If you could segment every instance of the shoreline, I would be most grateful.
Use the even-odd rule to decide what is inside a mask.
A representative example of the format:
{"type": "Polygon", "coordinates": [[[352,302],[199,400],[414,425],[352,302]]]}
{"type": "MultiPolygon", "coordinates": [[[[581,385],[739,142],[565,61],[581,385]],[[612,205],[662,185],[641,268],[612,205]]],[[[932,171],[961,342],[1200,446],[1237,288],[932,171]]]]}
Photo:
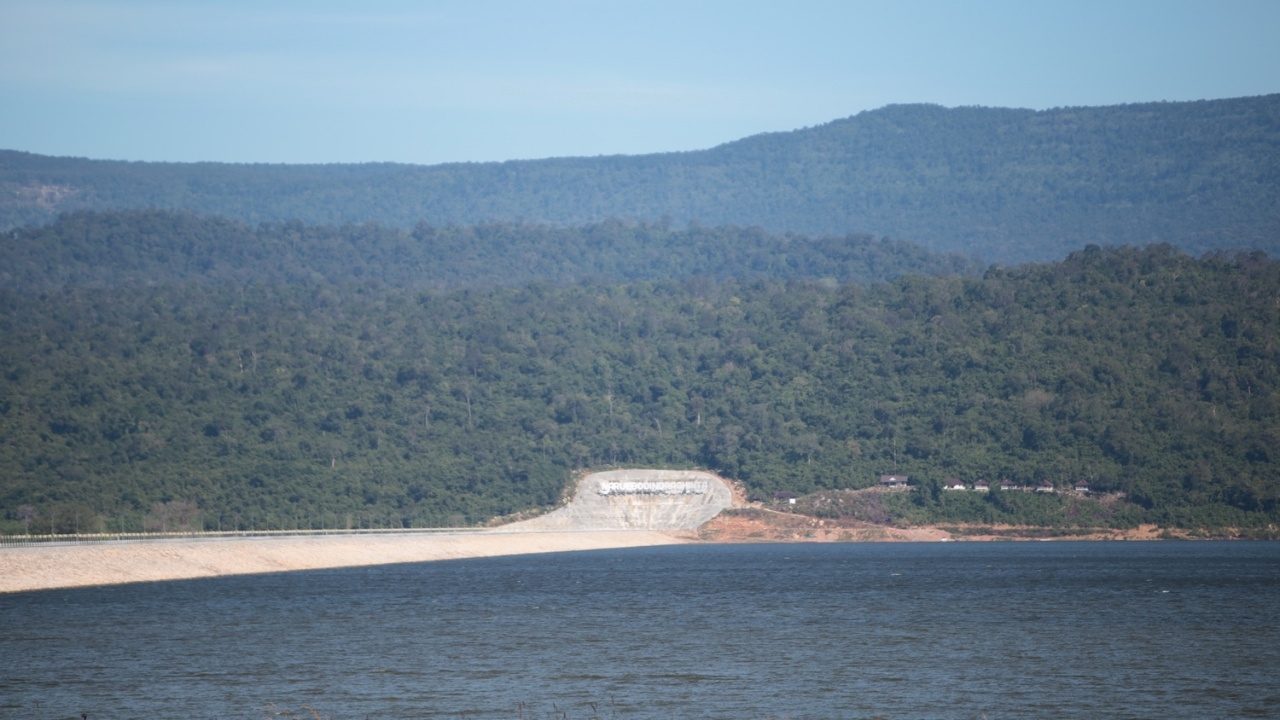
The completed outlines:
{"type": "Polygon", "coordinates": [[[517,530],[510,526],[498,529],[367,534],[266,535],[129,539],[75,544],[58,544],[0,547],[0,594],[253,574],[518,555],[698,543],[962,542],[1023,541],[1151,541],[1192,538],[1182,532],[1172,537],[1153,525],[1129,530],[1043,536],[1030,528],[956,525],[900,528],[864,523],[836,523],[781,513],[767,512],[751,517],[721,515],[694,532],[646,530],[517,530]]]}
{"type": "MultiPolygon", "coordinates": [[[[960,542],[1093,541],[1132,541],[1191,540],[1200,537],[1188,531],[1170,529],[1148,524],[1126,529],[1102,528],[1064,528],[1018,525],[964,523],[943,523],[914,526],[897,526],[843,518],[827,519],[757,507],[737,507],[734,512],[722,513],[697,530],[697,539],[704,542],[960,542]]],[[[1239,537],[1234,533],[1226,533],[1221,539],[1239,537]]]]}
{"type": "Polygon", "coordinates": [[[164,539],[0,548],[0,594],[47,590],[308,570],[530,554],[669,545],[689,542],[688,538],[658,531],[620,530],[541,532],[494,531],[381,535],[340,535],[164,539]]]}

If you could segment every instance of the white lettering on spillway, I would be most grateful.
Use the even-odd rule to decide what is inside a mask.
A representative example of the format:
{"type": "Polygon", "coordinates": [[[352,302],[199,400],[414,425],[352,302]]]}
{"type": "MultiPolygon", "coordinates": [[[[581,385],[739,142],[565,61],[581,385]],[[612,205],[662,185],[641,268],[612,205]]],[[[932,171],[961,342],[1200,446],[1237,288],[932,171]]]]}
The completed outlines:
{"type": "Polygon", "coordinates": [[[607,481],[599,484],[597,491],[599,495],[636,495],[640,494],[655,495],[677,495],[704,494],[709,491],[708,481],[607,481]]]}

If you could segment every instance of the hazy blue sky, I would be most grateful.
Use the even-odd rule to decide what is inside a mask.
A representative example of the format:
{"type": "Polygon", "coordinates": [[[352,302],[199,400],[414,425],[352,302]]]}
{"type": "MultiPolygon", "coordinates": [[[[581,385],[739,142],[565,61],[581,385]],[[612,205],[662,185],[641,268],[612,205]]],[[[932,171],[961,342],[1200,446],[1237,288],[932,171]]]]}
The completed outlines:
{"type": "Polygon", "coordinates": [[[421,2],[0,0],[0,147],[48,154],[136,160],[267,162],[474,161],[701,149],[753,134],[819,124],[892,103],[918,102],[1035,108],[1232,97],[1280,92],[1280,0],[1148,1],[1021,0],[1014,2],[750,2],[614,2],[596,0],[421,2]]]}

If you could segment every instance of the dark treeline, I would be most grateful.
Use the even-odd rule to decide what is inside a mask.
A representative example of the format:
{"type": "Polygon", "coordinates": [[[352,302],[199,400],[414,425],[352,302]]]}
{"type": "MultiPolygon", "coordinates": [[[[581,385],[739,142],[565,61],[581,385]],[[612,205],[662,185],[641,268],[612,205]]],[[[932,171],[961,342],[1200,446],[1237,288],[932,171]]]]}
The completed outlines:
{"type": "Polygon", "coordinates": [[[419,223],[472,225],[494,221],[578,225],[619,217],[655,223],[668,216],[676,224],[760,226],[770,231],[842,236],[852,231],[912,240],[935,252],[955,252],[1003,263],[1056,259],[1087,244],[1140,246],[1165,241],[1198,255],[1215,249],[1254,248],[1280,254],[1280,94],[1249,98],[1037,111],[978,107],[890,106],[812,128],[754,136],[699,152],[423,166],[395,164],[331,165],[252,165],[94,161],[0,150],[0,228],[47,223],[66,211],[159,208],[230,217],[251,223],[299,220],[309,225],[374,223],[410,229],[419,223]]]}
{"type": "Polygon", "coordinates": [[[248,225],[230,220],[159,211],[73,212],[46,227],[13,230],[0,236],[0,286],[26,291],[115,286],[128,283],[158,284],[199,280],[207,283],[372,281],[401,287],[441,289],[524,284],[535,281],[563,283],[678,279],[696,274],[717,279],[740,278],[809,279],[859,283],[888,280],[909,274],[940,275],[979,273],[975,260],[930,253],[911,243],[854,235],[821,238],[769,234],[758,228],[671,228],[660,225],[611,221],[571,228],[515,223],[436,227],[421,223],[410,230],[373,225],[309,226],[296,222],[248,225]]]}
{"type": "MultiPolygon", "coordinates": [[[[15,266],[0,301],[0,507],[7,531],[161,527],[422,526],[466,523],[555,502],[574,469],[616,465],[705,467],[739,480],[758,495],[870,486],[879,474],[895,471],[913,476],[912,519],[956,517],[935,489],[943,477],[1090,482],[1098,490],[1124,492],[1133,505],[1110,521],[1263,528],[1280,520],[1276,451],[1280,432],[1280,266],[1259,253],[1193,259],[1164,245],[1141,250],[1088,248],[1058,263],[989,270],[981,277],[905,277],[886,284],[858,285],[801,280],[713,278],[432,290],[397,283],[385,268],[337,281],[143,282],[33,290],[39,273],[15,266]]],[[[972,510],[1021,521],[1044,509],[995,492],[972,510]]],[[[662,233],[652,227],[605,224],[596,230],[662,233]]],[[[94,278],[87,259],[76,277],[94,278]]]]}

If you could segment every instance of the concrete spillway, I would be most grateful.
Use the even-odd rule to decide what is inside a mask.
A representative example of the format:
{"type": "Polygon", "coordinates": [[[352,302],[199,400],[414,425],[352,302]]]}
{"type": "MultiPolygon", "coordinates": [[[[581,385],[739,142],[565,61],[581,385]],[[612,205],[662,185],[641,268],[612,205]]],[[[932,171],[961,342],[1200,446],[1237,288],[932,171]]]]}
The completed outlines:
{"type": "Polygon", "coordinates": [[[578,483],[575,496],[569,505],[540,517],[508,525],[502,529],[527,531],[538,530],[599,530],[634,529],[657,530],[694,530],[732,505],[732,493],[724,481],[709,473],[697,471],[659,470],[616,470],[586,475],[578,483]]]}

